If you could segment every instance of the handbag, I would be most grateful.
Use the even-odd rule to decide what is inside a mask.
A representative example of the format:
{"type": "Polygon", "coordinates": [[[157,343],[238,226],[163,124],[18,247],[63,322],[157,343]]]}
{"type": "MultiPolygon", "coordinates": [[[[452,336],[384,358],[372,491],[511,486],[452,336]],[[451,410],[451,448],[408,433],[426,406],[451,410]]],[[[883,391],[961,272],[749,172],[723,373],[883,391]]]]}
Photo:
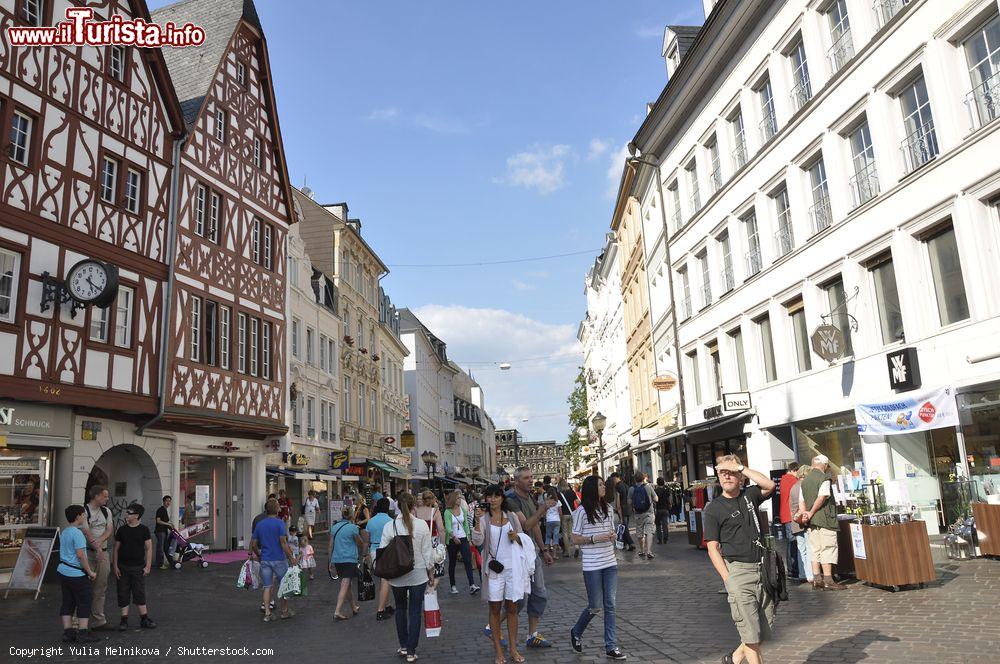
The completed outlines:
{"type": "Polygon", "coordinates": [[[788,600],[786,572],[784,562],[777,552],[761,543],[762,535],[756,512],[744,492],[744,499],[748,507],[750,518],[754,523],[758,536],[754,543],[762,549],[761,566],[761,577],[764,590],[771,598],[776,608],[779,602],[788,600]]]}
{"type": "Polygon", "coordinates": [[[370,565],[366,562],[359,563],[358,592],[358,602],[373,601],[376,595],[375,583],[370,565]]]}
{"type": "Polygon", "coordinates": [[[384,579],[394,579],[405,575],[414,569],[414,551],[412,535],[407,534],[402,536],[398,534],[395,520],[393,524],[394,535],[387,545],[377,550],[374,570],[374,574],[384,579]]]}
{"type": "MultiPolygon", "coordinates": [[[[432,537],[432,561],[434,568],[434,574],[436,578],[440,578],[444,576],[445,572],[445,564],[447,560],[447,548],[440,540],[439,534],[432,537]]],[[[431,521],[432,529],[435,525],[436,507],[432,511],[431,521]]]]}

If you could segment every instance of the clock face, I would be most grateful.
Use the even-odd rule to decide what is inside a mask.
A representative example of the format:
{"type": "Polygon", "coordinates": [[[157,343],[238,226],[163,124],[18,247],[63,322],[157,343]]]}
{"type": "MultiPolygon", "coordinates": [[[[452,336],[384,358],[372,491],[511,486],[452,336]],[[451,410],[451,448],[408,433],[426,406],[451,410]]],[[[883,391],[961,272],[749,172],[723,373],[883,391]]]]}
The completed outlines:
{"type": "Polygon", "coordinates": [[[70,292],[75,299],[81,302],[91,302],[99,298],[108,289],[109,275],[106,266],[96,261],[83,261],[72,268],[66,280],[70,292]]]}

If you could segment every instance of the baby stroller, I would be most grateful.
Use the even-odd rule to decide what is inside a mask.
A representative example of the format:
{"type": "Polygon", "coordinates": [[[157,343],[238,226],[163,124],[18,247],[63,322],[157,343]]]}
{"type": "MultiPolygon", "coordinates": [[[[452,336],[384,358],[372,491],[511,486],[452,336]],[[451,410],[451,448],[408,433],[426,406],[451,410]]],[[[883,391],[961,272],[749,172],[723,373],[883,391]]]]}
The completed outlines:
{"type": "Polygon", "coordinates": [[[190,536],[186,527],[183,532],[171,527],[171,535],[174,541],[176,547],[172,564],[175,569],[181,569],[182,563],[189,562],[193,562],[200,563],[201,568],[207,568],[209,564],[202,555],[207,545],[192,542],[181,532],[186,533],[190,536]]]}

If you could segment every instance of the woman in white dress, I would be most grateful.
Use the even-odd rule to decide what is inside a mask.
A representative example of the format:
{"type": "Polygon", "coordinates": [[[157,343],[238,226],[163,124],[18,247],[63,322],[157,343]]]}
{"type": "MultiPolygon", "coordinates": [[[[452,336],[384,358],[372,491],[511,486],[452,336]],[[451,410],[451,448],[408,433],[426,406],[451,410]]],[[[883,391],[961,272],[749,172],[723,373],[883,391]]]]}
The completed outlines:
{"type": "Polygon", "coordinates": [[[510,509],[501,486],[493,485],[486,489],[484,496],[489,506],[489,514],[477,506],[475,525],[472,535],[473,544],[483,547],[483,566],[485,571],[482,578],[482,596],[489,604],[489,618],[495,650],[495,664],[507,664],[501,643],[501,611],[505,609],[507,618],[509,653],[511,661],[520,664],[526,661],[517,650],[517,633],[518,627],[517,604],[524,596],[524,585],[515,583],[514,574],[514,556],[520,554],[513,547],[523,546],[518,536],[522,531],[518,517],[510,509]]]}
{"type": "Polygon", "coordinates": [[[317,520],[317,516],[320,507],[316,492],[311,489],[304,504],[304,514],[306,522],[308,539],[312,540],[314,536],[313,530],[317,520]]]}

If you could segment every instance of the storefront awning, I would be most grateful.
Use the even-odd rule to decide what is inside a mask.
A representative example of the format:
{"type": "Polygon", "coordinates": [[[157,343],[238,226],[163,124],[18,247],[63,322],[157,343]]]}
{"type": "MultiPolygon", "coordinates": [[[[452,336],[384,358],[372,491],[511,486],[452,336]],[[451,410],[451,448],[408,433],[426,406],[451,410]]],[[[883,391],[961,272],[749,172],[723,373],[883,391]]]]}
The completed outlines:
{"type": "Polygon", "coordinates": [[[737,413],[687,427],[685,432],[689,440],[694,444],[727,439],[743,435],[743,425],[754,415],[750,410],[737,413]]]}
{"type": "Polygon", "coordinates": [[[381,460],[373,459],[368,459],[368,464],[374,466],[382,471],[390,474],[395,472],[399,473],[399,469],[392,465],[388,463],[381,460]]]}
{"type": "Polygon", "coordinates": [[[294,472],[293,477],[296,479],[305,480],[309,480],[311,481],[317,478],[317,473],[301,472],[294,472]]]}
{"type": "Polygon", "coordinates": [[[391,472],[390,475],[391,478],[406,480],[409,480],[411,477],[409,473],[405,473],[401,471],[399,472],[391,472]]]}
{"type": "Polygon", "coordinates": [[[470,484],[469,480],[464,478],[452,477],[444,477],[440,478],[447,482],[458,485],[466,485],[470,484]]]}
{"type": "Polygon", "coordinates": [[[266,473],[269,475],[279,475],[289,477],[294,477],[296,473],[293,471],[287,469],[270,466],[266,468],[266,473]]]}

